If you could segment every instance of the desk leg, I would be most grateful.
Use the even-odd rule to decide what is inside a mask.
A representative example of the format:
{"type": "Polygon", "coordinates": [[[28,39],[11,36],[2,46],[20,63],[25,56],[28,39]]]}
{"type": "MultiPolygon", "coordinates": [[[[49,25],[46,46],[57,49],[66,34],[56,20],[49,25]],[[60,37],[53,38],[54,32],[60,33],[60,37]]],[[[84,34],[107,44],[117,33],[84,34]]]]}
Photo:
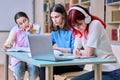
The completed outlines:
{"type": "Polygon", "coordinates": [[[102,73],[100,72],[102,72],[101,68],[101,64],[94,64],[94,70],[95,68],[94,72],[95,70],[94,77],[95,75],[95,80],[102,80],[102,73]]]}
{"type": "Polygon", "coordinates": [[[53,66],[46,66],[46,74],[45,72],[46,76],[46,80],[53,80],[53,66]]]}
{"type": "Polygon", "coordinates": [[[4,67],[4,80],[8,80],[8,55],[5,54],[5,58],[4,67]]]}

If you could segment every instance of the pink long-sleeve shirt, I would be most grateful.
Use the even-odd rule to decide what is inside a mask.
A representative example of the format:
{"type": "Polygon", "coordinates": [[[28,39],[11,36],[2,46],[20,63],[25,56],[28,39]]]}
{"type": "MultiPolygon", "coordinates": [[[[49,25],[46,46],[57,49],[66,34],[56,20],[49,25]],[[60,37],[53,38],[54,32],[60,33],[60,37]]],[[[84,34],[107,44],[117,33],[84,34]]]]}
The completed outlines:
{"type": "MultiPolygon", "coordinates": [[[[29,47],[28,41],[28,37],[27,37],[30,33],[31,32],[27,32],[23,30],[20,30],[19,26],[17,25],[13,27],[10,32],[9,36],[4,45],[10,45],[11,46],[12,44],[12,47],[26,47],[24,48],[29,47]]],[[[10,57],[10,62],[11,66],[13,66],[17,64],[19,61],[20,63],[20,60],[13,57],[10,57]]],[[[40,26],[37,24],[33,24],[33,27],[35,31],[34,33],[37,34],[38,33],[39,35],[40,31],[40,26]]]]}

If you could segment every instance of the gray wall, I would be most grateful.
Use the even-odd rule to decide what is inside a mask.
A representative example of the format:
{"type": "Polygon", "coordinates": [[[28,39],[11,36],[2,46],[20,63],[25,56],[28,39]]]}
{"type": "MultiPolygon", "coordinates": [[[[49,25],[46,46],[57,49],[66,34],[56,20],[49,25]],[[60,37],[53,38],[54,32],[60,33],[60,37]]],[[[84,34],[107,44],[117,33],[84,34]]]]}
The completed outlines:
{"type": "Polygon", "coordinates": [[[26,12],[29,17],[30,17],[31,21],[33,21],[33,16],[34,18],[33,14],[34,14],[33,10],[33,6],[34,0],[1,0],[0,3],[0,31],[9,31],[13,26],[14,24],[15,26],[14,17],[14,16],[17,12],[22,11],[26,12]]]}

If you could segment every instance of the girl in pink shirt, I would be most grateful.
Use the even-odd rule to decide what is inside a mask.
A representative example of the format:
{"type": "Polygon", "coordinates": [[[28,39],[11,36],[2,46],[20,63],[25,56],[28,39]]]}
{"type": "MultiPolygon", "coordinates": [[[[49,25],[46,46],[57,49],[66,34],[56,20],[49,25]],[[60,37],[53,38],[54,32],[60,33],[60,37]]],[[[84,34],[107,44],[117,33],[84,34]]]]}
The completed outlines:
{"type": "MultiPolygon", "coordinates": [[[[5,51],[9,48],[14,47],[23,47],[28,48],[29,46],[28,41],[28,37],[26,37],[30,34],[36,34],[38,33],[39,35],[40,31],[40,26],[38,24],[34,24],[30,23],[28,16],[27,17],[26,13],[22,12],[18,12],[15,16],[14,19],[17,25],[14,26],[11,30],[7,40],[6,41],[3,46],[3,48],[5,51]]],[[[15,80],[22,80],[24,79],[24,75],[26,70],[26,66],[27,66],[27,69],[29,73],[29,80],[36,80],[36,79],[39,75],[39,67],[29,64],[25,65],[27,64],[26,63],[13,57],[10,57],[10,64],[12,67],[14,74],[15,80]]]]}

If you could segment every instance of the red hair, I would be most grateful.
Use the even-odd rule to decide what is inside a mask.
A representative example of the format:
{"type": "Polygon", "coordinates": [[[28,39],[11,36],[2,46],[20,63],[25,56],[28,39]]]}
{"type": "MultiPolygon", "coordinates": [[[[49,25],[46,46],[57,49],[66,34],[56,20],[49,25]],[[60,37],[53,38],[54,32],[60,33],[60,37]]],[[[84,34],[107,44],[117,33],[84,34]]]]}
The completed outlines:
{"type": "MultiPolygon", "coordinates": [[[[74,28],[75,26],[73,25],[77,24],[77,20],[84,20],[85,19],[85,15],[79,11],[74,9],[73,9],[69,11],[68,16],[68,23],[69,27],[73,30],[74,35],[79,35],[79,37],[82,37],[82,33],[74,28]]],[[[72,6],[75,7],[82,8],[90,17],[91,15],[91,21],[95,20],[99,20],[102,24],[104,27],[105,28],[106,28],[106,24],[99,18],[95,16],[93,16],[93,15],[89,13],[87,9],[82,7],[83,6],[76,5],[72,6]]],[[[86,28],[84,32],[85,37],[86,39],[89,31],[88,27],[89,29],[89,24],[91,23],[88,23],[86,28]]]]}

